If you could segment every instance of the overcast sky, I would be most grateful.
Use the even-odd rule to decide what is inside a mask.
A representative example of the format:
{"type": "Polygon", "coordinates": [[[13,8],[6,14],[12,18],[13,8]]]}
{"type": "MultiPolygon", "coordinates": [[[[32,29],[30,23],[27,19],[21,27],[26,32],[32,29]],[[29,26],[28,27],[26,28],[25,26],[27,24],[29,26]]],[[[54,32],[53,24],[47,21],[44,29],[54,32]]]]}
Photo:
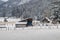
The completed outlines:
{"type": "Polygon", "coordinates": [[[9,0],[0,0],[5,2],[9,0]]]}

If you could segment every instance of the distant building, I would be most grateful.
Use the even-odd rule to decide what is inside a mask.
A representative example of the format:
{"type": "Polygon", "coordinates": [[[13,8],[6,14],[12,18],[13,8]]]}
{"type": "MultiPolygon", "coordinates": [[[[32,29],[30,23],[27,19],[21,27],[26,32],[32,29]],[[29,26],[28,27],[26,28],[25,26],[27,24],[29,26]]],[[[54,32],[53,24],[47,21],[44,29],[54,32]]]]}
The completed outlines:
{"type": "Polygon", "coordinates": [[[50,23],[50,21],[46,18],[45,18],[41,21],[44,23],[50,23]]]}

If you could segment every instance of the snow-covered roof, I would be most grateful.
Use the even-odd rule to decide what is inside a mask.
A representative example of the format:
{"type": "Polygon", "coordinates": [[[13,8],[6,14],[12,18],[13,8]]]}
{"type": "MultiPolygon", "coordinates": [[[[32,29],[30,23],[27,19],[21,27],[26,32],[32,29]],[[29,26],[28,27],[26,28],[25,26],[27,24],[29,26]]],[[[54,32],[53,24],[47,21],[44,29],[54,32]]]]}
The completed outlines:
{"type": "Polygon", "coordinates": [[[16,22],[16,24],[27,24],[27,22],[16,22]]]}
{"type": "Polygon", "coordinates": [[[51,21],[48,17],[44,17],[49,21],[51,21]]]}

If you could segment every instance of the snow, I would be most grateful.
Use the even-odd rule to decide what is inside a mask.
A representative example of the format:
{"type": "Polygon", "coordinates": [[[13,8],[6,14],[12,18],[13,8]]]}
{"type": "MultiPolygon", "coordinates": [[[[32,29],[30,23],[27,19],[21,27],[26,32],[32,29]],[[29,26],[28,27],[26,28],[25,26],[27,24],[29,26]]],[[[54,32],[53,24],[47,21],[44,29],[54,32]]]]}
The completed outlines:
{"type": "Polygon", "coordinates": [[[8,20],[7,18],[8,22],[14,22],[12,21],[17,22],[22,20],[19,18],[8,18],[8,20]]]}
{"type": "MultiPolygon", "coordinates": [[[[2,30],[0,27],[0,40],[60,40],[60,24],[55,24],[57,25],[50,24],[46,25],[47,23],[43,25],[43,24],[40,23],[40,25],[39,23],[39,20],[38,23],[39,25],[32,26],[27,27],[23,28],[15,28],[15,29],[11,27],[10,27],[8,31],[6,28],[2,28],[2,30]]],[[[11,21],[11,20],[10,19],[10,21],[11,21]]]]}
{"type": "MultiPolygon", "coordinates": [[[[10,22],[14,22],[21,21],[21,19],[19,18],[7,18],[7,21],[10,22]]],[[[4,17],[0,17],[0,22],[4,22],[5,17],[4,19],[4,17]]]]}
{"type": "Polygon", "coordinates": [[[21,29],[23,30],[16,30],[10,31],[12,30],[8,31],[0,31],[0,40],[60,40],[60,29],[37,29],[39,30],[35,29],[30,30],[26,29],[21,29]]]}
{"type": "Polygon", "coordinates": [[[17,5],[19,5],[29,2],[31,0],[21,0],[21,2],[17,5]]]}

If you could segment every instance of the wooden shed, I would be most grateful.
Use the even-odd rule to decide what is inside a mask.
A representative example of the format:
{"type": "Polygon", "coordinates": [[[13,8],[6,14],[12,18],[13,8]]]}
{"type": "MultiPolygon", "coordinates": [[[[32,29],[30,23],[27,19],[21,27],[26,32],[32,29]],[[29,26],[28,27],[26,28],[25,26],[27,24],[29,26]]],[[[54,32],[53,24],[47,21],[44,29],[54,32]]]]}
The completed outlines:
{"type": "Polygon", "coordinates": [[[27,21],[26,20],[22,20],[18,22],[16,22],[16,28],[21,28],[26,27],[27,21]]]}
{"type": "Polygon", "coordinates": [[[28,18],[23,20],[22,20],[16,23],[16,28],[21,28],[30,26],[34,26],[32,24],[32,18],[28,18]]]}

